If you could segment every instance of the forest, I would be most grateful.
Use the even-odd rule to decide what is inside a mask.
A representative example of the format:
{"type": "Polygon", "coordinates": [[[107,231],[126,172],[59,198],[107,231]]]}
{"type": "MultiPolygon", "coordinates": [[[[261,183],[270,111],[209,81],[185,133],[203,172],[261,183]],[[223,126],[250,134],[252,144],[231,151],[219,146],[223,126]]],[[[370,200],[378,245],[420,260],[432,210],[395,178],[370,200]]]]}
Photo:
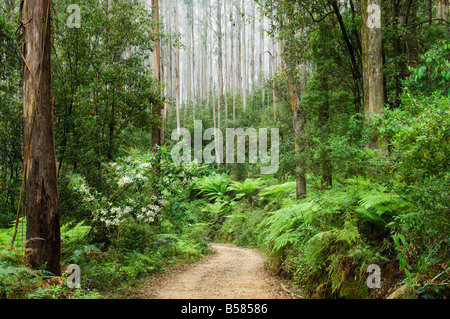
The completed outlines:
{"type": "Polygon", "coordinates": [[[180,264],[193,265],[215,254],[211,244],[255,249],[265,258],[263,269],[289,285],[282,288],[305,299],[447,299],[450,295],[450,144],[450,33],[449,0],[0,0],[0,299],[128,299],[144,281],[180,264]]]}

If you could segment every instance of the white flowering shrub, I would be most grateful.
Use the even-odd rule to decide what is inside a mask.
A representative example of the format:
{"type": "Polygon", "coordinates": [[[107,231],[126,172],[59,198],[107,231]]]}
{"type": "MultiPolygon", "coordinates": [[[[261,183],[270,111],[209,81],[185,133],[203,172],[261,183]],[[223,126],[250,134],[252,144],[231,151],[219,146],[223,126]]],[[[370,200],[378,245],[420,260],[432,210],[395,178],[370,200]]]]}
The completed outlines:
{"type": "Polygon", "coordinates": [[[138,222],[153,224],[159,220],[164,211],[173,217],[182,214],[183,209],[180,198],[187,189],[189,184],[206,170],[195,162],[177,164],[173,163],[165,150],[161,149],[160,153],[134,154],[111,163],[104,165],[109,192],[101,193],[90,187],[82,176],[77,174],[69,174],[69,184],[72,190],[76,192],[81,199],[83,207],[90,212],[92,222],[108,227],[119,226],[127,219],[134,219],[138,222]],[[155,179],[155,166],[159,155],[160,161],[159,175],[155,179]]]}

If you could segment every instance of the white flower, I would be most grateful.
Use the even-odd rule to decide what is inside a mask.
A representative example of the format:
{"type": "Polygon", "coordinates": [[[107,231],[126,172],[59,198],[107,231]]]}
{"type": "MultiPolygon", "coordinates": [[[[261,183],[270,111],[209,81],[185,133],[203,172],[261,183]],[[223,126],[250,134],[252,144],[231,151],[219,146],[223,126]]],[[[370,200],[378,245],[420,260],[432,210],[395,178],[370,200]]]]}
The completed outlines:
{"type": "Polygon", "coordinates": [[[144,176],[140,173],[135,176],[136,178],[137,179],[143,181],[147,181],[148,179],[148,178],[144,176]]]}
{"type": "Polygon", "coordinates": [[[125,176],[120,179],[118,183],[119,187],[123,187],[125,185],[130,184],[132,183],[132,179],[128,176],[125,176]]]}
{"type": "Polygon", "coordinates": [[[167,207],[169,203],[168,202],[167,200],[163,200],[160,202],[161,206],[166,207],[167,207]]]}
{"type": "Polygon", "coordinates": [[[142,169],[151,167],[151,163],[144,163],[140,164],[139,168],[142,169]]]}

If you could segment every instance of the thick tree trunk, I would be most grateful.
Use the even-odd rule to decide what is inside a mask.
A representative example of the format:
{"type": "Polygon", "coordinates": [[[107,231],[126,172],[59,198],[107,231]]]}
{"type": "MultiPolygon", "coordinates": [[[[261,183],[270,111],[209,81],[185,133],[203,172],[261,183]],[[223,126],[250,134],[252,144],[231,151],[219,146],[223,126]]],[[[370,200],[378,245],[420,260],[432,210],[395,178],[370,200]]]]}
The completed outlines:
{"type": "Polygon", "coordinates": [[[58,205],[57,175],[53,129],[52,85],[51,62],[51,24],[50,17],[51,9],[49,0],[25,0],[23,4],[24,40],[24,53],[25,61],[23,76],[23,127],[25,203],[27,222],[26,240],[27,238],[28,262],[32,268],[37,269],[43,266],[55,275],[61,276],[60,260],[61,256],[60,223],[60,215],[58,205]]]}
{"type": "MultiPolygon", "coordinates": [[[[382,68],[383,66],[383,59],[381,22],[376,22],[381,20],[380,11],[378,14],[375,7],[372,12],[368,12],[369,8],[369,0],[362,0],[361,5],[361,15],[362,21],[361,32],[363,75],[364,109],[366,120],[374,115],[383,113],[384,103],[384,80],[382,68]]],[[[368,143],[367,147],[372,149],[379,148],[379,141],[373,140],[368,143]]],[[[381,0],[371,0],[370,4],[381,8],[381,0]]]]}
{"type": "MultiPolygon", "coordinates": [[[[382,68],[383,64],[382,47],[382,34],[381,23],[376,21],[381,21],[380,12],[378,14],[374,5],[381,9],[381,0],[372,0],[370,3],[374,11],[369,13],[369,0],[362,0],[361,6],[362,16],[362,25],[361,29],[362,45],[363,83],[363,93],[365,115],[367,119],[374,115],[382,113],[384,105],[384,80],[382,68]]],[[[379,148],[379,141],[372,141],[366,146],[370,148],[379,148]]]]}

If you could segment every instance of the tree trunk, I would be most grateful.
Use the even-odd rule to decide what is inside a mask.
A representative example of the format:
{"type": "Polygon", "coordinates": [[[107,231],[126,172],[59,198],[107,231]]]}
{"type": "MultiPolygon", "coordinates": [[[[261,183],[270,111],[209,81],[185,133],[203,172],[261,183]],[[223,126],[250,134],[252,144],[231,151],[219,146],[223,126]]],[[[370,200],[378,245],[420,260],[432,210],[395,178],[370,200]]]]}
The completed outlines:
{"type": "Polygon", "coordinates": [[[251,93],[253,94],[254,92],[256,80],[255,63],[255,58],[256,34],[255,30],[256,18],[256,6],[254,1],[252,1],[252,23],[251,27],[252,31],[251,36],[251,93]]]}
{"type": "Polygon", "coordinates": [[[23,4],[24,38],[24,51],[25,63],[23,71],[23,117],[24,121],[23,130],[25,202],[27,225],[26,233],[28,256],[28,262],[33,269],[38,269],[45,265],[46,269],[57,276],[61,275],[60,261],[61,255],[60,222],[60,215],[58,205],[57,172],[56,165],[53,126],[51,55],[51,9],[49,0],[37,0],[33,1],[25,0],[23,4]]]}
{"type": "Polygon", "coordinates": [[[196,119],[196,96],[195,75],[195,43],[194,22],[194,1],[192,0],[191,4],[189,6],[190,13],[191,19],[190,27],[191,41],[191,55],[190,59],[191,69],[192,71],[190,80],[192,84],[192,98],[193,118],[194,122],[196,119]]]}
{"type": "Polygon", "coordinates": [[[440,1],[439,10],[439,15],[440,19],[442,19],[446,21],[448,20],[449,14],[450,0],[442,0],[440,1]]]}
{"type": "Polygon", "coordinates": [[[242,30],[242,59],[243,67],[242,65],[243,70],[242,91],[243,91],[242,95],[243,103],[243,109],[244,113],[246,111],[247,101],[247,56],[246,47],[247,45],[246,40],[246,27],[245,6],[245,1],[241,0],[242,14],[242,23],[243,21],[242,30]]]}
{"type": "Polygon", "coordinates": [[[225,0],[224,3],[224,55],[224,59],[225,63],[224,70],[224,92],[225,98],[224,96],[225,108],[225,122],[229,121],[228,120],[228,99],[227,99],[229,84],[228,86],[229,81],[228,74],[228,45],[227,40],[228,42],[227,35],[228,24],[227,15],[227,0],[225,0]]]}
{"type": "Polygon", "coordinates": [[[264,83],[264,14],[265,13],[261,12],[260,21],[260,50],[259,65],[260,63],[259,70],[259,84],[262,90],[262,107],[263,109],[265,104],[264,83]]]}
{"type": "Polygon", "coordinates": [[[232,93],[233,103],[232,107],[233,117],[233,121],[237,120],[236,119],[236,80],[235,67],[235,54],[234,39],[234,35],[235,33],[234,28],[235,24],[234,23],[233,6],[231,6],[231,18],[232,22],[231,29],[231,36],[230,40],[231,44],[231,76],[232,84],[231,82],[232,93]]]}
{"type": "Polygon", "coordinates": [[[222,5],[222,1],[218,0],[217,7],[217,25],[218,31],[217,29],[218,41],[218,94],[217,123],[217,128],[221,128],[221,103],[223,96],[223,62],[222,39],[222,29],[221,25],[222,20],[221,13],[222,5]]]}
{"type": "MultiPolygon", "coordinates": [[[[377,25],[377,19],[381,20],[375,11],[368,13],[369,5],[369,0],[363,0],[361,4],[362,18],[362,25],[361,29],[362,45],[363,79],[363,93],[365,115],[367,119],[374,115],[382,113],[384,105],[384,80],[382,68],[383,64],[382,55],[382,32],[381,25],[377,25]],[[370,16],[376,19],[370,21],[370,16]]],[[[379,148],[379,141],[372,141],[366,146],[369,148],[379,148]]],[[[381,0],[372,0],[371,4],[381,7],[381,0]]]]}
{"type": "Polygon", "coordinates": [[[242,61],[242,26],[241,9],[239,1],[236,1],[237,11],[237,15],[236,20],[238,25],[237,36],[237,47],[238,51],[237,56],[237,81],[236,86],[238,89],[239,95],[242,101],[243,96],[242,93],[242,67],[241,69],[242,61]]]}

